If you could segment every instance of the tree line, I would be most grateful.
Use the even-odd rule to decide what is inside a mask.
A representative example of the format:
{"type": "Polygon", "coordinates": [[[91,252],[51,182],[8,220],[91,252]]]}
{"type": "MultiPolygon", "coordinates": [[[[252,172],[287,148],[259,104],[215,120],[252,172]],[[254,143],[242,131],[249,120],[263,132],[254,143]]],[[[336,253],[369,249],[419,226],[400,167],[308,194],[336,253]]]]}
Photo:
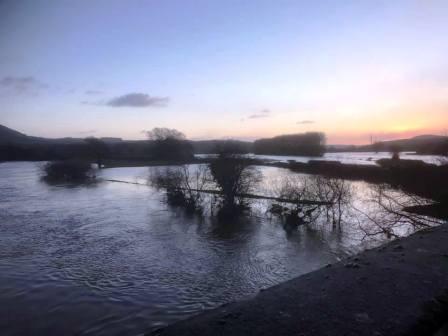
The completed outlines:
{"type": "Polygon", "coordinates": [[[192,160],[195,153],[209,153],[218,154],[222,148],[236,154],[243,154],[253,152],[257,154],[321,156],[325,150],[325,135],[321,133],[311,133],[288,135],[283,135],[269,139],[261,139],[252,143],[235,140],[224,140],[194,141],[188,140],[184,134],[178,130],[166,128],[155,128],[147,132],[147,141],[120,141],[110,142],[91,137],[75,143],[13,143],[0,145],[0,161],[15,161],[24,160],[35,161],[64,160],[73,159],[90,160],[101,164],[106,160],[149,160],[172,161],[185,161],[192,160]]]}
{"type": "Polygon", "coordinates": [[[255,141],[253,147],[254,154],[275,155],[290,155],[313,156],[322,156],[325,152],[326,137],[325,137],[324,133],[316,132],[310,132],[301,134],[282,135],[271,138],[261,139],[255,141]]]}

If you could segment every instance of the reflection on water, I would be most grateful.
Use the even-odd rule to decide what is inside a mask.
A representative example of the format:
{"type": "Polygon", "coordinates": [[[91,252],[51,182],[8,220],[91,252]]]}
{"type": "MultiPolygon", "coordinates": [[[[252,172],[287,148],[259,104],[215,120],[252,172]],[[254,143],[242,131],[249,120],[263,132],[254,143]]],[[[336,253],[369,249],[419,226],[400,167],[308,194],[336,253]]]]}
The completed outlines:
{"type": "MultiPolygon", "coordinates": [[[[293,156],[269,155],[261,155],[247,154],[248,157],[278,162],[287,162],[290,160],[306,163],[312,160],[339,161],[345,164],[372,165],[377,165],[376,161],[380,159],[389,159],[393,155],[389,152],[340,152],[336,153],[326,153],[321,157],[293,156]]],[[[443,160],[443,156],[433,155],[419,155],[412,152],[403,152],[399,154],[402,159],[413,160],[419,160],[431,164],[439,165],[443,160]]],[[[216,156],[215,154],[197,154],[196,157],[211,157],[216,156]]]]}
{"type": "MultiPolygon", "coordinates": [[[[161,194],[147,186],[109,182],[74,186],[48,185],[40,181],[38,163],[1,163],[0,168],[0,303],[0,328],[2,335],[47,334],[118,335],[135,335],[189,316],[200,311],[256,293],[261,289],[314,270],[365,247],[361,244],[356,226],[335,230],[325,225],[287,230],[274,218],[270,218],[261,211],[254,211],[254,216],[220,224],[213,219],[186,216],[182,210],[166,207],[161,194]]],[[[149,168],[117,168],[101,171],[102,178],[146,183],[149,168]]],[[[265,184],[283,172],[278,168],[264,168],[265,184]]],[[[355,183],[362,194],[365,183],[355,183]]]]}

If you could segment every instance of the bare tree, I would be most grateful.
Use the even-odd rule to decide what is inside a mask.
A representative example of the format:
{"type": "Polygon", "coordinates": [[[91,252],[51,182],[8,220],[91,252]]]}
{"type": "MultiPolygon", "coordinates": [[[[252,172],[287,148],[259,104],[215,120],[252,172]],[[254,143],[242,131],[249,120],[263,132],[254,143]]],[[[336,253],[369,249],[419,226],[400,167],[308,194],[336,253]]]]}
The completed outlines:
{"type": "Polygon", "coordinates": [[[348,212],[352,201],[353,193],[351,183],[347,180],[335,178],[331,178],[319,175],[312,176],[313,183],[311,184],[313,189],[312,192],[319,201],[328,202],[328,205],[323,205],[327,221],[331,221],[333,227],[340,227],[344,214],[348,212]]]}
{"type": "Polygon", "coordinates": [[[356,210],[361,216],[359,222],[361,229],[367,237],[382,235],[388,238],[395,238],[400,237],[420,229],[442,224],[442,220],[406,211],[407,208],[418,206],[426,206],[432,204],[431,201],[415,195],[401,190],[395,190],[386,184],[380,184],[371,187],[370,195],[368,201],[369,209],[363,210],[356,208],[356,210]]]}
{"type": "Polygon", "coordinates": [[[222,212],[224,215],[224,211],[228,215],[234,215],[240,210],[244,209],[247,205],[248,200],[243,196],[254,190],[254,189],[261,180],[261,174],[255,167],[251,165],[251,161],[234,155],[221,154],[218,158],[211,162],[209,166],[211,176],[216,184],[216,188],[220,191],[222,199],[222,212]]]}
{"type": "Polygon", "coordinates": [[[203,193],[210,181],[208,169],[205,165],[192,166],[182,165],[181,166],[160,168],[153,171],[149,179],[149,183],[155,188],[165,190],[168,203],[172,205],[184,206],[187,211],[191,212],[202,213],[203,207],[203,193]]]}
{"type": "Polygon", "coordinates": [[[183,133],[175,129],[161,128],[156,128],[146,132],[148,139],[152,141],[152,155],[154,159],[170,161],[185,161],[193,158],[193,149],[192,144],[188,141],[183,133]]]}
{"type": "Polygon", "coordinates": [[[275,193],[280,199],[292,201],[294,205],[288,204],[280,204],[274,203],[269,211],[282,215],[291,223],[295,221],[298,224],[311,223],[317,220],[321,215],[325,215],[327,223],[332,223],[333,227],[340,226],[344,215],[348,210],[351,203],[352,193],[350,182],[340,179],[336,179],[318,175],[314,176],[294,175],[288,175],[281,180],[279,186],[274,187],[275,193]],[[315,201],[314,205],[304,201],[315,201]]]}
{"type": "Polygon", "coordinates": [[[163,128],[153,128],[152,130],[148,131],[146,131],[147,137],[150,140],[159,141],[168,140],[166,139],[186,140],[186,135],[181,132],[175,129],[163,128]]]}
{"type": "Polygon", "coordinates": [[[93,137],[89,137],[84,139],[84,140],[88,147],[90,156],[94,158],[97,164],[99,169],[101,169],[103,164],[104,157],[106,156],[109,151],[109,148],[107,144],[103,141],[97,138],[93,137]]]}
{"type": "Polygon", "coordinates": [[[300,203],[305,200],[312,200],[316,198],[312,193],[311,183],[311,179],[305,176],[293,174],[295,175],[286,175],[276,184],[272,186],[274,194],[278,199],[290,200],[287,202],[276,202],[272,203],[269,209],[269,212],[278,216],[285,218],[287,224],[301,224],[313,222],[316,218],[313,214],[320,207],[316,205],[307,205],[300,203]]]}

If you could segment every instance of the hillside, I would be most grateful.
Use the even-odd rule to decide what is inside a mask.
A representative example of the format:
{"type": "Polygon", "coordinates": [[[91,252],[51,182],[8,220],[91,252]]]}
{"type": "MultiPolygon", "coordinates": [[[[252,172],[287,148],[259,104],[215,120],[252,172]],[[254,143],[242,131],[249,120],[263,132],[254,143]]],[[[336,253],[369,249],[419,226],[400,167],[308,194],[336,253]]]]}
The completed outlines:
{"type": "Polygon", "coordinates": [[[393,149],[397,149],[401,151],[413,151],[424,154],[439,154],[447,150],[448,142],[448,137],[444,136],[434,135],[421,135],[406,139],[402,139],[387,141],[378,142],[371,145],[362,146],[358,147],[358,150],[367,151],[389,151],[393,149]]]}
{"type": "MultiPolygon", "coordinates": [[[[293,153],[298,154],[297,150],[298,142],[304,142],[295,135],[287,135],[268,139],[261,139],[254,142],[231,140],[209,140],[191,141],[195,153],[214,153],[218,147],[231,145],[239,149],[238,151],[243,153],[255,151],[260,154],[273,154],[290,155],[293,153]],[[274,148],[268,147],[274,142],[274,148]],[[291,146],[295,148],[291,153],[291,146]],[[280,146],[284,149],[279,150],[280,146]],[[287,149],[283,148],[287,145],[287,149]]],[[[442,154],[448,152],[448,137],[436,135],[421,135],[412,138],[378,142],[374,144],[361,146],[345,145],[328,145],[325,150],[329,152],[348,151],[390,151],[395,148],[401,151],[412,151],[424,154],[442,154]]],[[[0,145],[54,145],[83,144],[84,138],[73,138],[69,137],[52,139],[48,138],[30,136],[2,125],[0,125],[0,145]]],[[[142,146],[147,140],[124,140],[120,138],[112,137],[100,138],[105,142],[112,145],[121,144],[129,146],[142,146]]]]}
{"type": "MultiPolygon", "coordinates": [[[[69,137],[63,138],[53,138],[55,139],[30,136],[27,135],[2,125],[0,125],[0,145],[56,145],[81,144],[84,142],[84,138],[73,138],[69,137]]],[[[252,143],[243,141],[231,140],[203,140],[199,141],[191,141],[195,153],[215,153],[217,148],[224,145],[231,145],[239,149],[240,152],[250,152],[252,148],[252,143]]],[[[104,137],[100,139],[111,145],[121,144],[134,147],[143,145],[148,140],[125,140],[115,137],[104,137]]]]}
{"type": "Polygon", "coordinates": [[[26,135],[2,125],[0,125],[0,144],[9,143],[25,143],[30,141],[29,137],[26,135]]]}

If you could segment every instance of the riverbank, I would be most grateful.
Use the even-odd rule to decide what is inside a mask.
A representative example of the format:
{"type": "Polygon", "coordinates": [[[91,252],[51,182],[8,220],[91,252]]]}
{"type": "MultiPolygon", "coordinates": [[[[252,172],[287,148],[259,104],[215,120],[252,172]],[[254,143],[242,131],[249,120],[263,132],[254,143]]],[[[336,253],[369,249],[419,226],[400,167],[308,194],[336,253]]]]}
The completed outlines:
{"type": "Polygon", "coordinates": [[[150,335],[168,336],[175,335],[230,335],[234,336],[245,335],[312,335],[316,336],[325,335],[390,335],[432,335],[448,320],[448,224],[442,226],[421,231],[402,239],[396,240],[384,246],[366,251],[356,256],[270,288],[247,300],[226,305],[156,331],[150,335]]]}

